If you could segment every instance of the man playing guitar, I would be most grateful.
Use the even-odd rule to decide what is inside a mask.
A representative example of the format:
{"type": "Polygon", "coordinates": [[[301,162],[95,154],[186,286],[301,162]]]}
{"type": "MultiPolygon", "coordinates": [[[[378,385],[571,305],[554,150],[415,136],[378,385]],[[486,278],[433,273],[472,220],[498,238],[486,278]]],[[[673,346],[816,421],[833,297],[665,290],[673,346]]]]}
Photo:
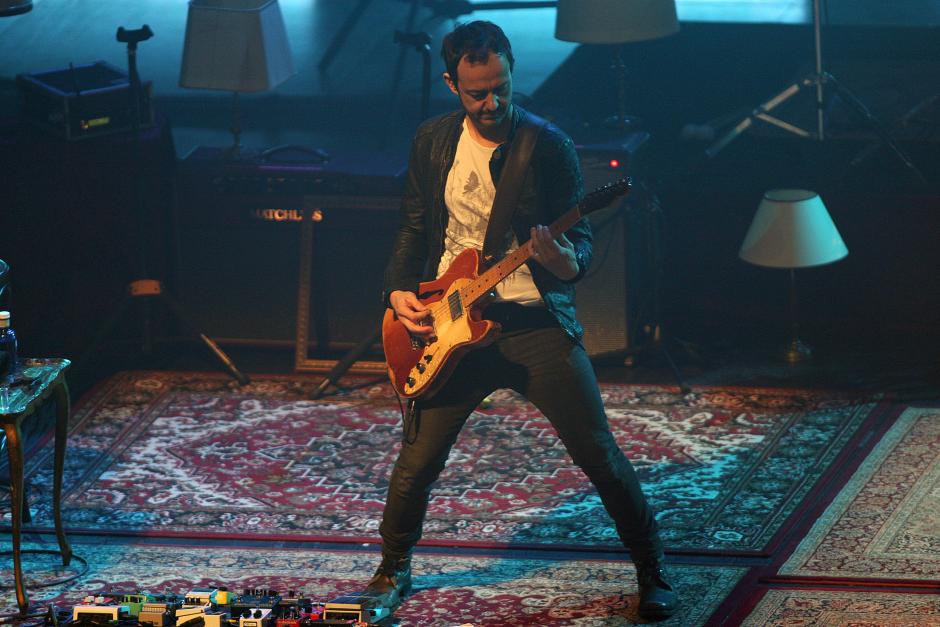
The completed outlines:
{"type": "MultiPolygon", "coordinates": [[[[464,354],[434,392],[411,400],[400,454],[392,474],[380,532],[383,542],[383,560],[366,590],[389,608],[397,607],[411,588],[411,552],[420,539],[430,493],[469,414],[495,389],[509,387],[524,395],[548,418],[574,461],[592,481],[636,567],[640,593],[639,614],[656,620],[673,615],[679,601],[666,577],[657,523],[632,467],[611,435],[593,368],[581,343],[582,329],[575,316],[574,284],[585,274],[593,255],[590,226],[584,218],[556,238],[546,226],[579,203],[583,193],[579,162],[572,141],[556,126],[546,123],[537,135],[510,223],[513,249],[531,239],[529,260],[499,284],[482,317],[502,325],[497,339],[464,354]]],[[[413,141],[398,230],[385,278],[385,301],[418,347],[436,341],[435,315],[419,291],[419,283],[441,277],[463,249],[482,249],[497,184],[509,149],[525,117],[531,115],[513,103],[512,71],[514,62],[510,44],[502,30],[491,22],[478,21],[459,26],[443,40],[444,80],[462,104],[459,110],[422,123],[413,141]]]]}

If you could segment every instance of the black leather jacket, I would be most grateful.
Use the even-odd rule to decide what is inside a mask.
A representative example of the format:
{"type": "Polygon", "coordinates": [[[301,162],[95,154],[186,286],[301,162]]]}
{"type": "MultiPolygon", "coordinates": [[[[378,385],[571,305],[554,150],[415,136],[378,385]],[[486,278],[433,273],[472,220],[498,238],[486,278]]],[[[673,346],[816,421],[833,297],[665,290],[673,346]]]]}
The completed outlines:
{"type": "MultiPolygon", "coordinates": [[[[401,207],[399,227],[385,275],[384,301],[388,307],[388,295],[394,290],[417,291],[419,281],[434,280],[443,250],[448,213],[444,200],[445,184],[454,159],[465,113],[459,110],[424,122],[419,128],[413,141],[401,207]]],[[[548,124],[541,132],[533,151],[517,209],[513,215],[512,227],[518,242],[526,242],[530,237],[530,227],[540,224],[548,225],[580,201],[583,194],[583,182],[578,159],[572,140],[554,125],[548,124]]],[[[592,237],[589,223],[583,218],[565,234],[574,245],[579,267],[578,275],[564,282],[535,262],[529,262],[533,280],[548,309],[572,338],[580,342],[583,330],[575,315],[575,282],[585,274],[592,257],[592,237]]],[[[495,151],[489,167],[495,184],[498,180],[508,142],[495,151]]],[[[513,104],[511,141],[519,122],[528,112],[513,104]]]]}

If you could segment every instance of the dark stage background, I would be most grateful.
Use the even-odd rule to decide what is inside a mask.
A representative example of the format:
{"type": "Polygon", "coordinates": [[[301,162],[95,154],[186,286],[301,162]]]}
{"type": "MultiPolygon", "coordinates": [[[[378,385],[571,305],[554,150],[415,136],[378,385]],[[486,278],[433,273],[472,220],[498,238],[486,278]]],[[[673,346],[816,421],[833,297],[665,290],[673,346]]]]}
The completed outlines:
{"type": "MultiPolygon", "coordinates": [[[[818,341],[833,335],[860,344],[891,344],[916,337],[939,337],[940,182],[940,40],[935,7],[910,2],[852,12],[832,1],[824,38],[824,65],[880,119],[927,180],[922,181],[883,145],[874,129],[837,98],[827,111],[832,137],[821,143],[798,139],[760,124],[708,160],[709,133],[723,131],[753,107],[812,70],[813,48],[806,3],[791,3],[786,19],[758,11],[762,3],[731,3],[717,16],[693,2],[679,3],[683,29],[671,38],[625,46],[629,111],[649,136],[640,149],[625,151],[629,167],[609,171],[611,179],[628,169],[650,192],[598,219],[598,266],[581,302],[599,356],[641,345],[656,314],[655,268],[661,268],[661,320],[672,333],[699,344],[775,342],[786,335],[786,273],[746,265],[736,254],[763,192],[774,187],[805,187],[820,192],[851,253],[846,261],[798,273],[805,331],[818,341]],[[649,199],[659,198],[654,216],[649,199]]],[[[206,332],[232,341],[259,339],[289,348],[294,333],[299,242],[298,225],[245,220],[243,201],[261,208],[300,208],[302,194],[219,192],[217,172],[194,165],[193,149],[228,144],[229,96],[176,87],[186,9],[150,6],[88,9],[75,3],[46,0],[25,16],[0,21],[0,165],[5,173],[0,195],[0,255],[14,267],[14,314],[26,354],[78,356],[88,347],[94,327],[122,300],[124,285],[138,274],[139,250],[146,247],[150,273],[163,277],[206,332]],[[114,28],[147,21],[158,35],[140,48],[142,78],[153,81],[158,125],[143,135],[144,243],[137,237],[132,143],[118,135],[68,144],[19,122],[13,76],[101,59],[123,67],[123,47],[112,40],[114,28]]],[[[349,10],[349,3],[282,3],[299,74],[271,93],[243,97],[245,145],[260,149],[290,143],[325,149],[348,168],[374,175],[387,192],[405,161],[409,137],[420,120],[420,60],[414,52],[401,53],[391,41],[392,30],[406,26],[408,3],[386,0],[367,11],[327,73],[317,73],[316,63],[349,10]]],[[[516,48],[518,101],[562,125],[580,145],[593,182],[604,180],[604,152],[589,147],[630,140],[599,122],[617,108],[608,49],[554,41],[551,10],[479,11],[470,17],[503,22],[516,48]]],[[[369,334],[381,313],[378,289],[395,221],[394,209],[365,202],[354,208],[325,210],[317,229],[311,301],[316,326],[312,337],[340,352],[369,334]]],[[[422,10],[413,26],[432,34],[435,49],[453,21],[422,10]]],[[[812,95],[807,93],[793,99],[780,115],[808,126],[813,118],[812,95]]],[[[431,110],[444,111],[455,105],[435,79],[431,110]]],[[[171,319],[156,315],[160,332],[179,334],[171,319]]],[[[138,330],[131,316],[117,335],[132,338],[138,330]]]]}

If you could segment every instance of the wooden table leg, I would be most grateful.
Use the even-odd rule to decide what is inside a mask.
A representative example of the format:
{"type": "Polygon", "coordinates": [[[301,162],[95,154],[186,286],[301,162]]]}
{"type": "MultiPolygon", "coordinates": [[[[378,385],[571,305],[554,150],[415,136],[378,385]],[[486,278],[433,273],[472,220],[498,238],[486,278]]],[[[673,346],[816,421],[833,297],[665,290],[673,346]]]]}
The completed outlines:
{"type": "Polygon", "coordinates": [[[70,412],[70,400],[68,388],[63,377],[53,391],[56,405],[55,447],[54,468],[54,481],[53,502],[55,527],[64,566],[68,566],[72,556],[72,551],[64,531],[61,514],[61,498],[68,427],[70,412]]]}
{"type": "Polygon", "coordinates": [[[14,580],[17,603],[22,616],[26,616],[29,605],[29,601],[23,583],[23,576],[21,560],[21,534],[24,486],[24,475],[22,439],[18,421],[4,425],[7,442],[10,474],[12,529],[12,550],[14,566],[14,580]]]}

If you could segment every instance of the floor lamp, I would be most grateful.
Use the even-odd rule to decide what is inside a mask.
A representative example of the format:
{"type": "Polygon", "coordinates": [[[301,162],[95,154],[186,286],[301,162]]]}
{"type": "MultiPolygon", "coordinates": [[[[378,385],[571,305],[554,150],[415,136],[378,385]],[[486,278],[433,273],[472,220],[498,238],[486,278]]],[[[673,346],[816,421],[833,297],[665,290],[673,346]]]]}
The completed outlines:
{"type": "Polygon", "coordinates": [[[179,84],[183,87],[228,91],[233,93],[232,144],[227,153],[232,159],[241,156],[241,115],[239,93],[268,91],[295,74],[283,18],[277,0],[190,0],[187,21],[179,84]]]}
{"type": "MultiPolygon", "coordinates": [[[[627,100],[626,70],[622,56],[622,44],[643,42],[663,38],[678,32],[679,26],[674,0],[558,0],[555,37],[560,40],[590,45],[611,45],[617,90],[617,112],[609,120],[611,129],[626,131],[635,124],[626,114],[627,100]]],[[[633,206],[642,211],[642,220],[648,236],[646,252],[653,275],[651,319],[643,326],[647,331],[648,342],[641,350],[653,349],[662,357],[672,372],[680,389],[685,393],[689,391],[675,362],[666,347],[660,316],[660,287],[663,264],[661,257],[661,232],[662,212],[654,193],[641,184],[642,199],[633,206]]]]}
{"type": "Polygon", "coordinates": [[[789,309],[791,333],[789,342],[784,352],[784,358],[791,363],[803,362],[811,357],[813,351],[800,337],[799,331],[795,269],[820,266],[844,259],[848,254],[848,250],[819,195],[812,191],[796,189],[778,189],[765,192],[739,251],[740,259],[755,265],[789,270],[789,309]]]}
{"type": "Polygon", "coordinates": [[[675,0],[558,0],[555,39],[585,44],[607,44],[613,47],[613,65],[616,75],[618,110],[612,121],[614,127],[624,129],[632,125],[626,113],[626,69],[623,61],[621,45],[663,38],[679,31],[675,0]]]}

